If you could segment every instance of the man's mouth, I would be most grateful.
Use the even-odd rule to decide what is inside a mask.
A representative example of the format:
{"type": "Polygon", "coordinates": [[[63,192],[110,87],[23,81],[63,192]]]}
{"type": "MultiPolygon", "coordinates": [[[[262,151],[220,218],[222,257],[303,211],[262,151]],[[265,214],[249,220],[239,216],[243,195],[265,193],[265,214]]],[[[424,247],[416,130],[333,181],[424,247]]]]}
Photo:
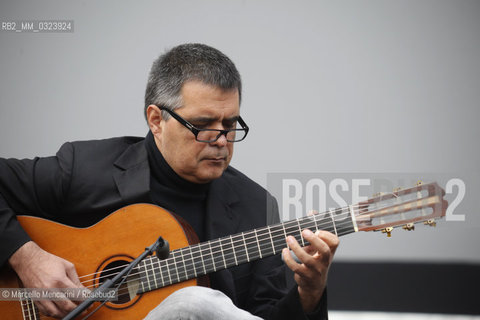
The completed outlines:
{"type": "Polygon", "coordinates": [[[224,161],[226,160],[226,156],[224,157],[208,157],[204,158],[204,160],[218,162],[224,161]]]}

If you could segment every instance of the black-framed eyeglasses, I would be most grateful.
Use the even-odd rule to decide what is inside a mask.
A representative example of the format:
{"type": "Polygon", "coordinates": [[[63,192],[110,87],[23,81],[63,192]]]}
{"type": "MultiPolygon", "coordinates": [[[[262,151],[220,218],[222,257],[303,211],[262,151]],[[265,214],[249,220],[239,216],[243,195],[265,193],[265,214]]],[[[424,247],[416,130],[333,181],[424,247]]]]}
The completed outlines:
{"type": "Polygon", "coordinates": [[[239,124],[242,128],[228,129],[224,130],[216,129],[200,129],[196,127],[173,111],[160,105],[159,109],[165,111],[169,114],[194,134],[197,141],[209,143],[217,141],[223,134],[228,142],[238,142],[244,140],[248,133],[249,128],[242,118],[238,115],[237,122],[237,127],[239,124]]]}

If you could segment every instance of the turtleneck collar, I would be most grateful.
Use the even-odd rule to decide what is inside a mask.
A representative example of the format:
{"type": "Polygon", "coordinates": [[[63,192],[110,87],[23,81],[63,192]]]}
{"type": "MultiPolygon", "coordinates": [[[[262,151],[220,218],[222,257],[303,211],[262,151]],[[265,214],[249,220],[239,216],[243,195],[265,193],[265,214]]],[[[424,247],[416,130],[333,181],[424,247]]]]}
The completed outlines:
{"type": "Polygon", "coordinates": [[[167,162],[156,145],[153,134],[149,132],[146,138],[146,144],[151,174],[153,176],[161,182],[165,186],[180,191],[182,193],[187,192],[191,195],[205,195],[211,183],[201,184],[193,183],[179,176],[171,167],[167,162]]]}

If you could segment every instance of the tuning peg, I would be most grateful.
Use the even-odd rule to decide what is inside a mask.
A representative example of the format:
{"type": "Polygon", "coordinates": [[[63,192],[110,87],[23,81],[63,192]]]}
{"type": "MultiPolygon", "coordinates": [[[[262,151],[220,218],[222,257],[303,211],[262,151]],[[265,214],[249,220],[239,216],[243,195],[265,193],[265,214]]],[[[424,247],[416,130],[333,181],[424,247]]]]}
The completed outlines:
{"type": "Polygon", "coordinates": [[[416,186],[422,185],[423,183],[423,181],[419,180],[416,182],[416,186]]]}
{"type": "Polygon", "coordinates": [[[428,225],[432,227],[436,227],[436,223],[435,219],[430,219],[426,221],[424,221],[425,226],[426,225],[428,225]]]}
{"type": "Polygon", "coordinates": [[[393,191],[395,193],[403,189],[401,188],[403,187],[396,187],[398,188],[394,188],[393,191]]]}
{"type": "Polygon", "coordinates": [[[393,231],[393,227],[389,227],[382,229],[382,233],[386,233],[387,235],[387,237],[391,237],[391,232],[393,231]]]}
{"type": "Polygon", "coordinates": [[[409,223],[407,224],[402,227],[404,230],[411,231],[415,229],[415,227],[413,223],[409,223]]]}

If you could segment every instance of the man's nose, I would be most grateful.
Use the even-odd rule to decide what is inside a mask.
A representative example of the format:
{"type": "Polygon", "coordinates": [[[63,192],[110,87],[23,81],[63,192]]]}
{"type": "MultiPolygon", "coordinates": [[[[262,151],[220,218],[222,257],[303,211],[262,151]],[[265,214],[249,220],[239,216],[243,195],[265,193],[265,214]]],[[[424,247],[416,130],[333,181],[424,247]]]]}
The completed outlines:
{"type": "Polygon", "coordinates": [[[226,136],[227,133],[223,133],[218,137],[219,138],[215,141],[211,143],[217,146],[222,147],[226,146],[228,142],[226,136]]]}

